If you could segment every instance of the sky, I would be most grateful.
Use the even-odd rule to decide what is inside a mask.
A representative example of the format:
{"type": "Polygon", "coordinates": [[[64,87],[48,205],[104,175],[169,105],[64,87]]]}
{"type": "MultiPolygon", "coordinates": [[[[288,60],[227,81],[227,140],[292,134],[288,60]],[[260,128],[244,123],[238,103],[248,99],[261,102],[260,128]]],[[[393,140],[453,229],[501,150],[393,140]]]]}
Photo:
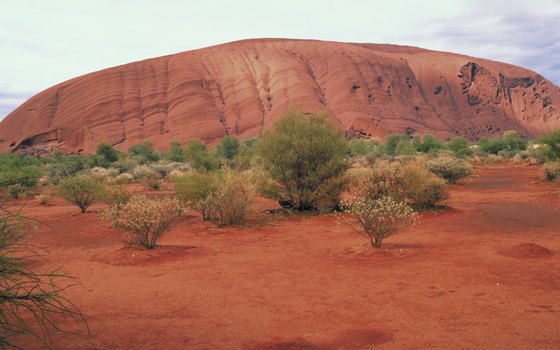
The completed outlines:
{"type": "Polygon", "coordinates": [[[33,95],[55,84],[86,73],[130,62],[248,38],[292,38],[350,42],[401,44],[457,53],[515,64],[534,70],[560,86],[560,0],[391,0],[387,1],[371,0],[322,1],[310,0],[255,1],[251,0],[183,0],[0,0],[0,120],[33,95]]]}

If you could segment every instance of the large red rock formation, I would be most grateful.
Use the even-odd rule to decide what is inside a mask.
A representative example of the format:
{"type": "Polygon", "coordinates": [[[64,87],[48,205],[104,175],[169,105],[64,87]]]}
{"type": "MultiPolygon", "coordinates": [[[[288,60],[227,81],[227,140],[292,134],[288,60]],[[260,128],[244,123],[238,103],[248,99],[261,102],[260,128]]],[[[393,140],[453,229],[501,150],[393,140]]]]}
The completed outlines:
{"type": "Polygon", "coordinates": [[[514,129],[528,136],[560,127],[560,92],[556,86],[535,72],[507,64],[455,54],[402,46],[275,39],[241,41],[132,63],[81,76],[54,86],[29,99],[0,123],[0,151],[8,151],[55,147],[71,152],[91,152],[99,142],[106,141],[123,150],[143,140],[151,140],[159,149],[165,149],[171,140],[186,141],[197,137],[211,143],[229,133],[243,138],[258,135],[262,128],[271,123],[290,107],[299,106],[305,110],[328,109],[349,134],[383,136],[389,133],[432,134],[444,138],[462,135],[472,139],[485,135],[501,134],[504,130],[514,129]]]}

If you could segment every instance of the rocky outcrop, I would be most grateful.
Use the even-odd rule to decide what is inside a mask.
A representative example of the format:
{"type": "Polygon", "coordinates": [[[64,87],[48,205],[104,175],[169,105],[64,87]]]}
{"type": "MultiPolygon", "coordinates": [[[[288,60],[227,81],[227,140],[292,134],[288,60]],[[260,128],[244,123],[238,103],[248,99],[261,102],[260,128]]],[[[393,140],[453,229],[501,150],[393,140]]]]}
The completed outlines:
{"type": "Polygon", "coordinates": [[[524,68],[482,59],[403,46],[274,39],[258,39],[231,43],[128,64],[81,76],[52,87],[29,99],[0,123],[0,151],[18,151],[62,149],[68,152],[91,152],[99,142],[106,141],[123,150],[143,140],[151,140],[159,149],[165,149],[172,140],[185,142],[196,137],[211,143],[226,135],[236,135],[242,138],[258,135],[263,128],[272,123],[288,108],[296,106],[308,111],[327,108],[347,134],[362,137],[382,137],[390,133],[424,134],[428,132],[444,139],[459,135],[473,139],[514,129],[525,135],[533,135],[560,127],[560,94],[558,88],[545,78],[524,68]]]}

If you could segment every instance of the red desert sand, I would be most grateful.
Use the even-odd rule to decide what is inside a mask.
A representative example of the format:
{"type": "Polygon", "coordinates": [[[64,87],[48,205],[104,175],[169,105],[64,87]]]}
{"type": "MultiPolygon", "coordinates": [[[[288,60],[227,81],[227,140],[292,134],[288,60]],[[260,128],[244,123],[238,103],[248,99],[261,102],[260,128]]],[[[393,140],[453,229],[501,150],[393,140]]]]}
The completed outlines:
{"type": "MultiPolygon", "coordinates": [[[[77,277],[82,284],[69,289],[69,297],[88,317],[92,336],[54,335],[53,340],[55,349],[427,349],[558,349],[560,344],[560,197],[558,186],[539,181],[539,168],[525,165],[499,164],[478,167],[476,175],[454,186],[448,210],[423,213],[417,225],[385,240],[382,247],[376,250],[337,215],[278,216],[258,220],[240,228],[216,228],[193,214],[162,239],[162,246],[152,251],[123,248],[121,234],[109,228],[100,218],[101,205],[92,207],[92,212],[81,214],[77,208],[56,200],[54,206],[44,207],[32,200],[24,208],[25,213],[49,225],[52,230],[42,225],[33,235],[33,243],[50,251],[46,259],[34,261],[34,267],[40,270],[61,266],[63,273],[77,277]]],[[[259,200],[261,210],[271,203],[259,200]]],[[[36,346],[23,342],[24,349],[36,346]]]]}

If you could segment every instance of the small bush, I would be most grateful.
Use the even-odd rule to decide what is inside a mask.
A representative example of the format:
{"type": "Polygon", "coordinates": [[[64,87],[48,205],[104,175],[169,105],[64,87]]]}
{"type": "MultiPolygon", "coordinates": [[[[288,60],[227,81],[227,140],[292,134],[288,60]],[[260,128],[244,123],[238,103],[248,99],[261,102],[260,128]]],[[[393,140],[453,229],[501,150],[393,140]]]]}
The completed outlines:
{"type": "Polygon", "coordinates": [[[552,161],[544,164],[543,167],[545,175],[547,181],[552,181],[559,182],[560,180],[560,161],[552,161]]]}
{"type": "Polygon", "coordinates": [[[173,178],[174,187],[181,201],[186,205],[201,213],[203,220],[207,220],[212,222],[219,226],[240,224],[244,221],[247,210],[252,202],[253,196],[253,192],[251,188],[243,175],[238,172],[228,169],[208,173],[206,172],[194,172],[183,177],[173,178]]]}
{"type": "Polygon", "coordinates": [[[100,182],[95,180],[90,177],[80,175],[63,179],[57,186],[57,194],[64,199],[73,204],[79,207],[82,213],[85,213],[88,207],[94,203],[102,200],[105,192],[104,187],[100,182]]]}
{"type": "Polygon", "coordinates": [[[150,141],[145,141],[141,143],[130,147],[128,151],[131,156],[140,164],[146,164],[158,161],[160,159],[160,155],[154,150],[153,145],[150,141]]]}
{"type": "Polygon", "coordinates": [[[154,191],[160,190],[162,187],[162,183],[161,179],[158,174],[154,173],[149,173],[145,175],[144,175],[141,180],[142,182],[149,190],[154,191]]]}
{"type": "Polygon", "coordinates": [[[199,139],[195,139],[188,142],[185,147],[183,152],[184,158],[194,169],[199,170],[213,170],[219,168],[219,164],[214,156],[208,149],[207,145],[199,139]]]}
{"type": "Polygon", "coordinates": [[[443,148],[444,146],[443,142],[438,139],[434,136],[427,134],[423,136],[422,142],[417,142],[416,147],[416,149],[420,152],[427,153],[435,151],[443,148]]]}
{"type": "Polygon", "coordinates": [[[134,180],[134,176],[132,174],[128,173],[124,173],[117,175],[112,181],[112,183],[117,184],[127,184],[134,180]]]}
{"type": "Polygon", "coordinates": [[[456,155],[456,156],[463,157],[471,155],[473,152],[471,148],[468,140],[462,137],[456,137],[447,142],[446,147],[456,155]]]}
{"type": "Polygon", "coordinates": [[[451,183],[456,183],[457,181],[470,175],[474,172],[471,164],[467,160],[455,157],[443,156],[430,160],[427,164],[428,168],[431,172],[444,179],[451,183]]]}
{"type": "Polygon", "coordinates": [[[175,226],[180,222],[180,217],[183,211],[177,200],[168,198],[162,199],[149,199],[144,196],[133,196],[120,210],[120,215],[115,215],[109,210],[108,217],[112,220],[113,226],[127,232],[126,245],[142,247],[148,249],[154,249],[157,245],[159,240],[175,226]]]}
{"type": "Polygon", "coordinates": [[[415,208],[421,209],[433,207],[443,204],[449,197],[449,191],[447,182],[429,171],[426,166],[422,161],[416,161],[403,164],[400,171],[401,181],[404,185],[405,195],[410,201],[415,208]]]}
{"type": "Polygon", "coordinates": [[[412,225],[416,219],[416,213],[406,203],[396,201],[388,196],[383,196],[378,198],[374,198],[370,196],[361,196],[351,204],[349,211],[356,219],[374,248],[380,247],[384,239],[396,233],[403,228],[412,225]]]}
{"type": "Polygon", "coordinates": [[[408,148],[404,145],[409,144],[410,144],[410,139],[407,135],[403,134],[391,134],[386,137],[384,145],[385,145],[385,150],[388,154],[393,155],[398,155],[397,150],[398,149],[400,143],[400,148],[403,149],[408,148]]]}
{"type": "Polygon", "coordinates": [[[114,222],[118,222],[120,214],[120,212],[125,205],[129,202],[132,195],[128,192],[124,186],[117,184],[112,184],[107,186],[104,195],[103,201],[109,205],[109,214],[113,215],[112,220],[114,222]]]}
{"type": "Polygon", "coordinates": [[[36,197],[36,198],[39,202],[40,206],[41,205],[47,206],[52,205],[52,198],[54,194],[54,190],[52,187],[48,186],[47,187],[43,187],[40,192],[36,197]]]}
{"type": "Polygon", "coordinates": [[[554,160],[560,159],[560,130],[556,130],[545,134],[540,137],[539,141],[541,144],[546,145],[544,152],[547,158],[547,159],[554,160]]]}

